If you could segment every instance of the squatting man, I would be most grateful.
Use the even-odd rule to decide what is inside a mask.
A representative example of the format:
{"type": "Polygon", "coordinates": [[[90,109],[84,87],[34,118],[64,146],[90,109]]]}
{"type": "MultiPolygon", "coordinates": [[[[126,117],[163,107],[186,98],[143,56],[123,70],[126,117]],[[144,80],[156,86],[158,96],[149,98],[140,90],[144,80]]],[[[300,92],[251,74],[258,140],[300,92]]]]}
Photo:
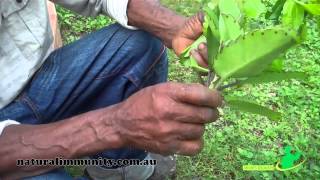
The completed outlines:
{"type": "MultiPolygon", "coordinates": [[[[43,179],[47,178],[60,179],[72,179],[63,169],[58,167],[16,167],[16,159],[52,159],[59,157],[68,159],[88,157],[93,159],[101,157],[111,159],[150,159],[149,153],[168,155],[176,154],[185,155],[194,155],[200,152],[203,146],[204,125],[218,119],[218,108],[223,100],[217,91],[213,91],[199,84],[166,83],[168,64],[166,54],[166,47],[172,49],[178,55],[202,34],[203,13],[199,13],[189,18],[177,14],[161,5],[158,0],[52,0],[56,4],[85,16],[95,16],[102,14],[115,19],[117,23],[96,31],[69,45],[53,50],[53,39],[49,21],[46,0],[0,0],[0,151],[0,179],[17,179],[26,178],[43,179]]],[[[128,179],[148,179],[158,167],[148,166],[127,166],[121,167],[90,169],[86,171],[92,179],[114,179],[126,177],[128,179]],[[119,168],[125,169],[119,172],[119,168]]],[[[207,44],[200,44],[197,50],[192,51],[192,55],[202,67],[207,67],[207,44]]]]}

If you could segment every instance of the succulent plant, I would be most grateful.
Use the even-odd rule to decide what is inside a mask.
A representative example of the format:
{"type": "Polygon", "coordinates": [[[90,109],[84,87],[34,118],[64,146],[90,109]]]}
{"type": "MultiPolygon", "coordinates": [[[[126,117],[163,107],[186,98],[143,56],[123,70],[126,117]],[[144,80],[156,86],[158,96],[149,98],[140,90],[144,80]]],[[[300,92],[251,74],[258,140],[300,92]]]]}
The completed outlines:
{"type": "MultiPolygon", "coordinates": [[[[212,0],[204,7],[205,17],[203,35],[182,53],[180,57],[182,64],[195,69],[195,70],[208,73],[207,82],[207,86],[218,89],[222,91],[227,88],[235,88],[242,84],[255,84],[294,79],[306,80],[307,76],[304,72],[285,72],[283,69],[283,62],[282,58],[286,51],[298,44],[305,39],[306,21],[307,14],[316,15],[320,15],[320,0],[311,0],[307,3],[296,0],[278,0],[275,4],[270,12],[266,12],[266,9],[261,0],[252,0],[248,1],[240,0],[212,0]],[[206,42],[208,49],[208,58],[209,70],[199,66],[190,54],[191,50],[196,49],[201,42],[206,42]],[[274,25],[255,28],[248,28],[246,24],[250,20],[260,17],[264,13],[266,18],[273,21],[274,25]],[[232,79],[235,83],[223,85],[232,79]]],[[[239,110],[267,116],[271,119],[277,119],[281,118],[281,114],[252,102],[249,102],[236,97],[230,97],[226,96],[225,99],[227,104],[231,107],[239,110]]]]}

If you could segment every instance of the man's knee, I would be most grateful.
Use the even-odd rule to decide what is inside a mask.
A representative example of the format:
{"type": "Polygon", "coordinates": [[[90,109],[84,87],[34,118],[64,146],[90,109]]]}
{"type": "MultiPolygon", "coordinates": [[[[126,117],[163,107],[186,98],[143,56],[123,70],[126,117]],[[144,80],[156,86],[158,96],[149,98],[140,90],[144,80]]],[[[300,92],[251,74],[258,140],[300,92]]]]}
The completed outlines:
{"type": "Polygon", "coordinates": [[[126,66],[127,69],[132,65],[137,63],[141,61],[150,61],[152,64],[156,59],[166,60],[166,58],[160,58],[166,55],[166,50],[165,46],[161,41],[161,40],[156,37],[145,31],[139,30],[133,30],[127,29],[118,24],[113,24],[101,30],[96,33],[95,39],[100,39],[104,45],[103,52],[102,54],[107,54],[112,57],[121,68],[125,68],[122,66],[126,66]],[[108,35],[106,38],[106,33],[108,35]]]}
{"type": "Polygon", "coordinates": [[[138,57],[145,56],[147,55],[150,56],[150,60],[154,59],[154,56],[158,57],[164,54],[166,49],[163,43],[155,36],[154,36],[147,32],[139,30],[136,30],[131,32],[132,34],[128,39],[126,43],[128,49],[129,47],[130,49],[130,54],[131,52],[134,57],[138,57]]]}
{"type": "Polygon", "coordinates": [[[126,39],[119,42],[113,42],[116,43],[123,43],[121,49],[116,54],[117,60],[122,69],[126,69],[123,71],[127,71],[127,74],[133,75],[135,77],[141,80],[148,74],[152,74],[153,71],[161,71],[161,73],[156,73],[156,75],[160,75],[164,77],[161,79],[166,79],[167,69],[168,64],[167,59],[166,48],[164,44],[156,37],[147,32],[139,30],[131,30],[121,27],[118,31],[116,36],[122,37],[126,37],[126,39]]]}

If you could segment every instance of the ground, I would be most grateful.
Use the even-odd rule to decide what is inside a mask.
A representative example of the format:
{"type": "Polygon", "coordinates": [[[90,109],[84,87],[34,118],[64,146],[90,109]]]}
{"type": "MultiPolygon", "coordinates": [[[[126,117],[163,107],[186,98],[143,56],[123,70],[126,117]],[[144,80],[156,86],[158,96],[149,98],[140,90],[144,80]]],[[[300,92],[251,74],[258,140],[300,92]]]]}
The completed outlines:
{"type": "MultiPolygon", "coordinates": [[[[194,157],[188,157],[178,156],[177,168],[178,172],[177,179],[245,179],[315,179],[320,178],[320,87],[320,43],[319,32],[315,28],[309,29],[308,36],[310,40],[298,46],[286,54],[286,70],[306,71],[310,77],[304,82],[292,81],[266,84],[258,86],[246,86],[236,93],[239,96],[248,96],[252,99],[260,103],[276,109],[284,114],[283,120],[273,121],[260,116],[241,113],[231,110],[227,107],[221,110],[222,117],[216,122],[207,126],[207,131],[205,135],[205,147],[201,154],[194,157]],[[300,168],[294,171],[286,172],[248,172],[242,171],[242,166],[250,164],[257,165],[271,165],[277,162],[281,157],[284,145],[289,145],[301,151],[307,159],[304,165],[300,168]]],[[[95,19],[77,16],[61,8],[58,7],[59,19],[65,44],[73,41],[90,32],[113,22],[109,19],[101,16],[95,19]]],[[[170,64],[169,71],[169,81],[186,82],[197,82],[197,78],[192,70],[184,68],[178,63],[178,59],[170,50],[169,55],[170,64]]],[[[200,10],[201,6],[200,0],[196,1],[190,0],[161,0],[165,5],[185,15],[191,15],[200,10]]],[[[68,168],[76,176],[81,175],[81,171],[77,168],[68,168]]]]}

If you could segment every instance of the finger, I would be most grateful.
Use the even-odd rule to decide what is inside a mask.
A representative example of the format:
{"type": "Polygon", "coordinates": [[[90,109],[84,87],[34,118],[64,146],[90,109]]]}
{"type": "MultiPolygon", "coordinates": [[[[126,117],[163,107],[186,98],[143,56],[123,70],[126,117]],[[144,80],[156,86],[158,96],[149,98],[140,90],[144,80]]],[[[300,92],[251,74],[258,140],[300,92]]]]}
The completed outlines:
{"type": "Polygon", "coordinates": [[[219,112],[216,108],[212,108],[203,106],[197,106],[189,104],[183,103],[178,103],[174,106],[176,107],[172,110],[173,112],[170,116],[176,118],[173,120],[187,123],[200,124],[209,123],[215,121],[219,116],[219,112]]]}
{"type": "Polygon", "coordinates": [[[205,14],[202,12],[198,12],[196,16],[198,17],[199,21],[203,23],[205,20],[205,14]]]}
{"type": "Polygon", "coordinates": [[[198,51],[207,64],[208,64],[208,52],[207,45],[205,43],[201,43],[200,45],[199,43],[198,50],[198,51]]]}
{"type": "Polygon", "coordinates": [[[214,90],[210,90],[210,89],[202,85],[198,84],[183,84],[180,83],[176,84],[172,84],[171,89],[173,89],[171,92],[170,90],[171,96],[174,100],[182,102],[199,106],[207,106],[213,108],[215,108],[222,105],[222,101],[223,99],[218,91],[214,90]]]}
{"type": "Polygon", "coordinates": [[[203,148],[204,142],[202,138],[197,140],[183,141],[181,144],[179,149],[176,153],[181,155],[192,156],[196,155],[201,152],[201,151],[203,148]]]}
{"type": "Polygon", "coordinates": [[[181,123],[180,125],[179,123],[179,127],[180,128],[176,129],[177,137],[179,140],[195,140],[200,139],[203,135],[205,131],[205,129],[204,125],[195,124],[185,123],[181,123]]]}
{"type": "Polygon", "coordinates": [[[194,50],[192,50],[191,53],[192,57],[196,59],[194,60],[196,60],[198,65],[205,68],[208,68],[208,64],[207,62],[199,52],[200,51],[194,50]]]}
{"type": "Polygon", "coordinates": [[[193,33],[190,33],[191,36],[191,34],[194,36],[189,38],[196,38],[200,36],[203,32],[203,28],[204,16],[205,15],[201,12],[193,16],[186,22],[186,27],[193,33]]]}

